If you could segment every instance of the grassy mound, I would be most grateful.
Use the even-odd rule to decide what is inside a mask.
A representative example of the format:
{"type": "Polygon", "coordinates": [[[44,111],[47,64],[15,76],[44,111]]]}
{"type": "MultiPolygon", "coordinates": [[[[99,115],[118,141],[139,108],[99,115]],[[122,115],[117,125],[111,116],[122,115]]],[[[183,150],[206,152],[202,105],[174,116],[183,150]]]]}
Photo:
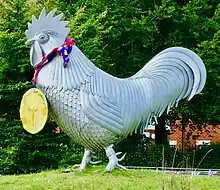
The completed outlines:
{"type": "Polygon", "coordinates": [[[50,190],[66,189],[64,190],[73,189],[95,189],[99,190],[106,189],[104,190],[117,189],[156,189],[185,189],[183,190],[192,189],[218,189],[220,186],[220,179],[212,177],[200,176],[192,177],[194,176],[184,176],[168,174],[163,174],[148,170],[134,170],[122,171],[116,170],[110,173],[103,173],[104,167],[94,167],[92,168],[88,168],[85,172],[81,172],[75,171],[69,173],[65,173],[61,170],[50,171],[33,174],[13,176],[0,176],[0,184],[1,190],[24,190],[28,189],[39,190],[45,189],[50,190]]]}

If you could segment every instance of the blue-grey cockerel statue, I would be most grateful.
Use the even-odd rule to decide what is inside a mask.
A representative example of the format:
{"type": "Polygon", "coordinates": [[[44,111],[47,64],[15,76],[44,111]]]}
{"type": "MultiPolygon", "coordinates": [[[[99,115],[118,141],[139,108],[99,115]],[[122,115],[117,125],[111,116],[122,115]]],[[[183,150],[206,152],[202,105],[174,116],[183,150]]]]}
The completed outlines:
{"type": "Polygon", "coordinates": [[[28,30],[25,32],[28,39],[27,44],[31,44],[30,57],[31,64],[35,69],[35,84],[45,95],[49,103],[52,115],[54,119],[63,131],[76,141],[85,147],[85,152],[80,166],[80,170],[85,169],[86,165],[90,160],[92,152],[103,149],[105,149],[109,162],[105,171],[110,171],[115,168],[126,169],[119,164],[120,159],[117,158],[118,153],[113,150],[113,145],[123,140],[130,134],[139,132],[142,133],[144,128],[148,125],[152,118],[156,118],[161,115],[164,111],[169,109],[180,100],[186,98],[189,100],[203,89],[206,79],[206,72],[204,64],[198,55],[188,49],[180,47],[174,47],[166,49],[154,57],[138,72],[132,77],[123,79],[112,76],[103,71],[98,68],[78,49],[73,40],[67,38],[70,29],[66,27],[68,21],[61,21],[62,14],[55,16],[55,9],[46,15],[45,9],[43,9],[38,20],[33,15],[32,23],[28,23],[28,30]]]}

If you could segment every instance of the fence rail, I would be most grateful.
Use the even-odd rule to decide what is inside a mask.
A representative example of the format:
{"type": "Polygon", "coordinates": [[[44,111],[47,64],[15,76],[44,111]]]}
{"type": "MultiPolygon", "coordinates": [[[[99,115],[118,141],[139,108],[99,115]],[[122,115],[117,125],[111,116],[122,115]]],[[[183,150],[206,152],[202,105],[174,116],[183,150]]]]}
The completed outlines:
{"type": "Polygon", "coordinates": [[[149,167],[133,166],[126,166],[126,168],[131,169],[148,169],[159,172],[164,173],[170,173],[181,174],[197,176],[200,175],[216,176],[220,177],[220,169],[213,169],[197,168],[181,168],[165,167],[149,167]]]}

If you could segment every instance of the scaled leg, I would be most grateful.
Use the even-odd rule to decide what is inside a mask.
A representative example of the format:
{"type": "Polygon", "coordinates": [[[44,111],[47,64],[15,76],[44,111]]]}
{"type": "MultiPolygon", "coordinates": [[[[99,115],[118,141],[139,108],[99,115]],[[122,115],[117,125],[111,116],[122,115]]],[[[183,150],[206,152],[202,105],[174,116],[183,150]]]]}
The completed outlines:
{"type": "Polygon", "coordinates": [[[79,169],[79,171],[81,171],[85,169],[87,164],[90,162],[91,158],[91,152],[89,150],[85,149],[82,161],[81,162],[79,169]]]}
{"type": "Polygon", "coordinates": [[[106,172],[108,172],[116,168],[123,169],[121,170],[126,170],[126,168],[118,163],[119,161],[123,160],[126,154],[125,154],[119,159],[118,160],[117,155],[121,154],[121,152],[117,153],[116,154],[113,148],[112,149],[113,145],[111,145],[109,146],[106,148],[105,147],[106,154],[109,159],[109,162],[105,169],[106,172]]]}

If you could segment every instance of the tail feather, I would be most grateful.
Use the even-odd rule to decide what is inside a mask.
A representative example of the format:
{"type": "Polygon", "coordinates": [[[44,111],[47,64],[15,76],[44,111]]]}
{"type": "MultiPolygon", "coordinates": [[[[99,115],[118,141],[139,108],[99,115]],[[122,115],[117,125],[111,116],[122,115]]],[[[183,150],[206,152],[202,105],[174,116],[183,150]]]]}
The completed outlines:
{"type": "Polygon", "coordinates": [[[188,97],[188,101],[189,100],[196,94],[200,93],[204,87],[206,80],[206,69],[204,64],[200,57],[194,52],[186,48],[178,47],[173,47],[171,48],[165,49],[165,50],[156,55],[156,57],[159,57],[164,54],[167,56],[168,54],[172,56],[172,54],[176,55],[176,56],[180,55],[179,58],[180,59],[184,61],[192,70],[194,75],[194,87],[193,85],[194,90],[192,91],[190,96],[188,97]],[[197,68],[195,67],[196,64],[197,68]],[[189,63],[188,61],[189,59],[189,63]],[[193,65],[194,63],[195,65],[193,65]],[[197,89],[196,87],[197,85],[197,89]]]}
{"type": "MultiPolygon", "coordinates": [[[[150,104],[150,108],[144,117],[146,121],[147,126],[152,117],[156,118],[159,116],[167,109],[167,113],[174,104],[178,105],[179,100],[186,98],[189,100],[196,94],[200,93],[204,86],[206,81],[206,70],[203,62],[197,54],[188,49],[180,47],[173,47],[164,50],[151,59],[140,71],[129,79],[147,79],[148,83],[148,91],[145,93],[151,93],[150,104]]],[[[142,132],[143,126],[139,128],[142,132]]]]}
{"type": "MultiPolygon", "coordinates": [[[[206,70],[203,62],[197,54],[190,50],[185,48],[179,47],[173,47],[164,50],[151,59],[140,71],[130,78],[145,78],[154,79],[165,77],[167,81],[173,81],[174,76],[175,74],[180,75],[181,73],[183,81],[180,87],[181,89],[180,95],[175,93],[177,96],[175,100],[169,103],[170,107],[176,102],[177,102],[181,99],[186,98],[189,100],[196,94],[200,93],[204,86],[206,81],[206,70]]],[[[178,88],[177,84],[172,84],[172,87],[178,88]]],[[[171,88],[166,90],[172,90],[171,88]]]]}

